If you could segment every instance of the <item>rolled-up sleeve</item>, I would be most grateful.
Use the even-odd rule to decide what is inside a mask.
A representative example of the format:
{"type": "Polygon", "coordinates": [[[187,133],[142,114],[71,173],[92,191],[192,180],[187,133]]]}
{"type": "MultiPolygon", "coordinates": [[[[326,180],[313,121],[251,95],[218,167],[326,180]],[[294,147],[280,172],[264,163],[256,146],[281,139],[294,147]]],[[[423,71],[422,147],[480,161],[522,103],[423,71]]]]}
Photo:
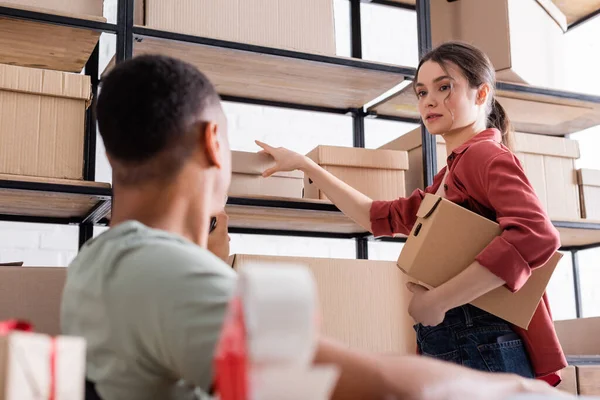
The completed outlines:
{"type": "Polygon", "coordinates": [[[417,188],[409,197],[401,198],[391,201],[374,201],[370,209],[371,231],[375,237],[392,236],[395,234],[401,234],[408,235],[415,223],[417,218],[416,214],[426,193],[417,188]]]}
{"type": "Polygon", "coordinates": [[[478,262],[506,282],[506,286],[513,292],[517,291],[527,282],[532,270],[545,264],[560,246],[560,238],[558,232],[552,224],[526,176],[517,158],[511,152],[503,152],[493,157],[482,170],[481,182],[491,205],[496,212],[496,218],[502,230],[501,235],[495,238],[476,258],[478,262]]]}

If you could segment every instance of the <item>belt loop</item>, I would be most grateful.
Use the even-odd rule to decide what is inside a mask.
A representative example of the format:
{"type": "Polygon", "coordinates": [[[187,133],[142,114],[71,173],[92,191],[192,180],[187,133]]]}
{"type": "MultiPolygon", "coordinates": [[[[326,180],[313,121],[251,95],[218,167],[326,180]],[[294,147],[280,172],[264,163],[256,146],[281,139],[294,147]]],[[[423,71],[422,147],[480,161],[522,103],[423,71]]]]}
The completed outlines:
{"type": "Polygon", "coordinates": [[[470,313],[468,308],[467,305],[465,305],[461,307],[465,316],[465,321],[466,327],[472,327],[473,325],[473,320],[470,313]]]}

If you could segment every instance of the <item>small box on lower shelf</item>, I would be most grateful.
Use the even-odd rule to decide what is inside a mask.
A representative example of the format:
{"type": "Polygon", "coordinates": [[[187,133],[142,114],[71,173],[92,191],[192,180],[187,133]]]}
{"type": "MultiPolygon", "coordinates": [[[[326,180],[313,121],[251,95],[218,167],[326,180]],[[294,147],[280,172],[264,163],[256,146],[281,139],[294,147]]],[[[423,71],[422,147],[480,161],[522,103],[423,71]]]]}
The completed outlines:
{"type": "MultiPolygon", "coordinates": [[[[405,176],[409,166],[407,151],[383,150],[378,150],[359,148],[328,146],[319,146],[312,151],[307,156],[329,172],[374,200],[393,200],[406,195],[405,176]]],[[[324,193],[319,190],[310,178],[305,177],[304,188],[304,197],[312,199],[327,199],[324,193]]]]}
{"type": "Polygon", "coordinates": [[[412,295],[406,288],[407,278],[397,267],[394,262],[366,260],[263,256],[255,255],[235,255],[230,258],[230,264],[237,270],[251,264],[268,264],[282,267],[302,265],[310,269],[315,279],[322,320],[321,332],[327,336],[340,341],[349,347],[381,353],[414,354],[416,347],[416,338],[413,326],[414,322],[408,313],[408,305],[412,295]]]}
{"type": "Polygon", "coordinates": [[[22,67],[0,64],[0,138],[0,173],[64,179],[83,179],[83,160],[86,113],[91,97],[91,82],[89,76],[63,72],[22,67]]]}
{"type": "Polygon", "coordinates": [[[232,177],[229,195],[233,197],[238,196],[246,197],[249,196],[264,196],[294,198],[302,198],[303,182],[303,173],[298,171],[288,172],[278,172],[267,178],[262,177],[263,172],[274,165],[274,161],[271,156],[261,153],[257,153],[237,151],[232,151],[232,177]]]}
{"type": "Polygon", "coordinates": [[[556,220],[571,220],[580,218],[579,189],[576,175],[575,160],[580,157],[578,141],[574,140],[533,134],[515,133],[513,150],[523,165],[526,174],[539,198],[546,209],[551,219],[556,220]]]}
{"type": "MultiPolygon", "coordinates": [[[[416,189],[424,189],[423,168],[422,140],[421,133],[421,128],[417,128],[384,145],[380,149],[408,151],[409,168],[406,174],[406,191],[407,195],[411,193],[416,189]]],[[[436,145],[437,169],[438,173],[447,163],[447,153],[445,143],[443,139],[440,135],[435,135],[436,145]]]]}
{"type": "Polygon", "coordinates": [[[62,267],[31,267],[1,266],[0,271],[0,311],[0,320],[15,319],[15,318],[27,320],[32,324],[37,332],[52,335],[61,333],[59,319],[61,298],[68,268],[62,267]]]}
{"type": "Polygon", "coordinates": [[[600,220],[600,170],[585,169],[581,169],[577,171],[580,194],[581,208],[581,218],[600,220]]]}
{"type": "Polygon", "coordinates": [[[562,382],[558,385],[558,389],[574,395],[578,395],[578,389],[576,367],[574,366],[568,366],[561,371],[561,376],[562,382]]]}

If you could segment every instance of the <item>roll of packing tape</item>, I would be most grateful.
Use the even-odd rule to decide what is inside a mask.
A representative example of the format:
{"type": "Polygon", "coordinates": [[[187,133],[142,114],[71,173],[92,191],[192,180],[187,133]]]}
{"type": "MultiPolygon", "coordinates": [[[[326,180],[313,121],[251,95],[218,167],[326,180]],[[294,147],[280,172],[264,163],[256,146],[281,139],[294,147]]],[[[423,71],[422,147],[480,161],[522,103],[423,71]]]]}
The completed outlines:
{"type": "Polygon", "coordinates": [[[239,292],[243,307],[248,349],[250,361],[256,365],[277,363],[301,366],[310,364],[313,358],[316,344],[317,326],[316,328],[317,293],[313,276],[308,267],[288,265],[284,267],[265,264],[253,264],[245,267],[240,273],[239,292]]]}

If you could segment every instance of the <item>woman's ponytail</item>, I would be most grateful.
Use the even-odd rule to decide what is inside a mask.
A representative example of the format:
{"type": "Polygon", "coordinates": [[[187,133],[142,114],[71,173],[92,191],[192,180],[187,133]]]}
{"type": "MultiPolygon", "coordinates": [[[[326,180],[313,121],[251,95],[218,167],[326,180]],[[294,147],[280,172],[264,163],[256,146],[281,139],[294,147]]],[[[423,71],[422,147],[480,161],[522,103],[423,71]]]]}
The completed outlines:
{"type": "Polygon", "coordinates": [[[502,135],[502,144],[512,151],[513,149],[513,135],[512,126],[509,118],[505,110],[502,105],[498,102],[495,96],[492,100],[492,109],[490,114],[488,118],[488,125],[489,127],[498,129],[502,135]]]}

